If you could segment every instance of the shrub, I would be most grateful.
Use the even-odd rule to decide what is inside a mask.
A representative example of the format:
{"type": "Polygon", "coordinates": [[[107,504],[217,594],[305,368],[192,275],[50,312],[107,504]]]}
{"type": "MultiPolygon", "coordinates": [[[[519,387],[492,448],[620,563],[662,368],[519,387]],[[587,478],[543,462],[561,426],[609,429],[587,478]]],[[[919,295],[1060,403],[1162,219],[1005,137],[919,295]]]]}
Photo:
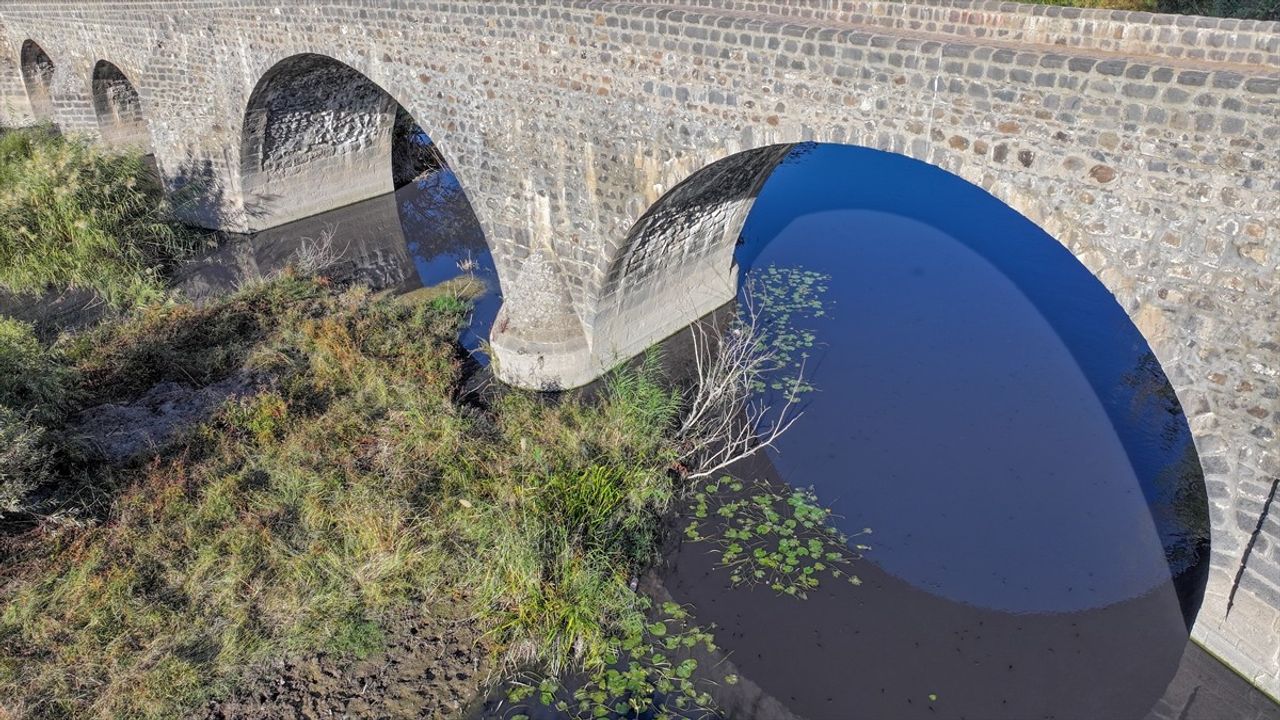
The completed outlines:
{"type": "Polygon", "coordinates": [[[27,501],[32,491],[48,480],[51,455],[44,442],[44,429],[27,422],[25,418],[10,408],[0,406],[0,513],[27,511],[27,501]]]}
{"type": "Polygon", "coordinates": [[[162,190],[145,157],[136,151],[120,153],[103,150],[84,139],[63,137],[46,128],[7,131],[0,135],[0,287],[16,294],[40,294],[51,288],[78,288],[93,291],[114,308],[126,308],[140,302],[153,301],[163,296],[165,267],[194,248],[194,236],[167,222],[162,190]]]}
{"type": "Polygon", "coordinates": [[[0,316],[0,404],[37,423],[50,424],[59,422],[67,408],[71,394],[73,372],[65,366],[57,353],[42,346],[30,325],[19,321],[0,316]]]}
{"type": "Polygon", "coordinates": [[[1157,7],[1160,12],[1262,20],[1280,20],[1280,0],[1158,0],[1157,7]]]}

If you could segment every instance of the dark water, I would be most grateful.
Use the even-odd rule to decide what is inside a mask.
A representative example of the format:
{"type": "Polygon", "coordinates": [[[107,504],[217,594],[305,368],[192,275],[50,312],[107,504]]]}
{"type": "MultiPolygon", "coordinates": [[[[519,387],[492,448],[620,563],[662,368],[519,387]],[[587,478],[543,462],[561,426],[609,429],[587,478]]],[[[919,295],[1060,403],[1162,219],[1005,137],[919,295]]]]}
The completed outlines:
{"type": "Polygon", "coordinates": [[[462,344],[482,362],[487,362],[479,350],[489,333],[501,302],[501,291],[495,266],[477,218],[455,175],[446,168],[436,168],[417,176],[391,193],[246,236],[236,236],[207,256],[180,270],[176,283],[183,292],[196,297],[221,295],[246,282],[278,272],[303,257],[321,251],[327,258],[323,274],[340,281],[361,283],[374,290],[402,294],[438,284],[467,273],[483,281],[486,291],[476,300],[470,324],[463,333],[462,344]]]}
{"type": "Polygon", "coordinates": [[[871,547],[853,565],[862,585],[825,581],[803,601],[762,587],[737,587],[705,542],[687,542],[672,553],[664,579],[672,596],[695,607],[700,622],[718,624],[717,636],[742,674],[798,716],[813,718],[1144,718],[1176,674],[1203,589],[1208,556],[1207,508],[1198,458],[1178,402],[1150,349],[1111,294],[1057,242],[1001,202],[959,178],[909,158],[858,148],[821,145],[799,150],[771,176],[751,214],[738,253],[744,291],[768,328],[778,319],[791,330],[773,335],[793,350],[765,400],[776,406],[800,374],[813,389],[798,395],[804,415],[767,455],[735,468],[736,475],[777,485],[811,486],[840,529],[871,547]]]}

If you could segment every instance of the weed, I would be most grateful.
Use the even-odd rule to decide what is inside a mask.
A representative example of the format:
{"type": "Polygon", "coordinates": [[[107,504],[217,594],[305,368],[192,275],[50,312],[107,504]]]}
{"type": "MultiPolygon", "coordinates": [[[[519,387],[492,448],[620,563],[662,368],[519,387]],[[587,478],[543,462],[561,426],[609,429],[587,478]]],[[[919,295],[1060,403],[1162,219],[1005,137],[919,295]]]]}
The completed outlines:
{"type": "Polygon", "coordinates": [[[39,341],[30,325],[0,316],[0,404],[29,417],[32,421],[42,424],[58,423],[70,404],[74,373],[63,361],[59,352],[45,347],[39,341]]]}
{"type": "Polygon", "coordinates": [[[32,424],[11,408],[0,405],[0,512],[16,513],[27,509],[27,499],[35,489],[49,480],[53,454],[45,442],[45,428],[32,424]]]}
{"type": "Polygon", "coordinates": [[[712,717],[713,700],[694,675],[700,665],[693,655],[695,648],[714,653],[716,648],[712,634],[703,628],[693,625],[689,611],[677,604],[668,601],[653,609],[645,599],[642,606],[652,611],[652,620],[637,614],[620,624],[620,633],[603,666],[574,680],[575,688],[570,691],[558,678],[533,676],[517,678],[509,684],[507,698],[517,711],[529,709],[532,702],[576,718],[627,717],[651,717],[657,720],[669,720],[674,717],[712,717]]]}
{"type": "Polygon", "coordinates": [[[753,273],[752,282],[748,287],[751,294],[750,302],[757,303],[759,316],[754,337],[761,344],[767,347],[777,360],[777,367],[770,372],[768,378],[753,379],[753,391],[762,392],[766,389],[791,394],[809,392],[815,389],[804,379],[804,367],[817,343],[816,334],[802,323],[825,316],[829,309],[824,298],[829,289],[830,275],[795,267],[769,265],[753,273]]]}
{"type": "Polygon", "coordinates": [[[137,152],[107,152],[83,138],[65,137],[46,127],[0,132],[0,287],[17,294],[40,294],[51,288],[83,288],[93,291],[114,308],[124,309],[143,302],[155,302],[164,296],[164,269],[174,261],[190,253],[199,242],[194,234],[167,222],[163,190],[143,155],[137,152]]]}

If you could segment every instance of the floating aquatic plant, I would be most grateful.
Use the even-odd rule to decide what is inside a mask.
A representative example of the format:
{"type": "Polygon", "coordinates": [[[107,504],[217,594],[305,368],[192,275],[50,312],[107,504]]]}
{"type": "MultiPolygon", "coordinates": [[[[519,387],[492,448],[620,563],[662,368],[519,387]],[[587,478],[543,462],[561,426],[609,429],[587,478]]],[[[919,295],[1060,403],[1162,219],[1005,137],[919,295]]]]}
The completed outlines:
{"type": "MultiPolygon", "coordinates": [[[[820,505],[814,491],[808,488],[780,488],[758,480],[750,484],[725,476],[704,486],[693,496],[692,519],[685,528],[685,537],[692,542],[709,542],[720,556],[720,564],[730,571],[730,580],[736,586],[764,585],[777,592],[807,599],[807,592],[818,587],[823,577],[859,585],[862,581],[847,568],[870,547],[863,544],[849,545],[851,538],[830,525],[831,510],[820,505]]],[[[871,528],[865,528],[853,537],[871,534],[871,528]]]]}
{"type": "Polygon", "coordinates": [[[759,342],[767,346],[778,360],[778,367],[769,378],[757,381],[754,389],[757,393],[767,390],[803,393],[815,389],[804,378],[803,369],[817,343],[816,332],[803,326],[826,315],[827,310],[823,297],[829,290],[830,275],[802,268],[771,265],[753,270],[749,286],[750,302],[754,303],[759,314],[757,329],[759,342]]]}
{"type": "MultiPolygon", "coordinates": [[[[664,602],[647,618],[636,617],[622,625],[622,634],[611,649],[606,666],[587,675],[572,693],[554,677],[514,680],[506,699],[525,711],[534,702],[574,718],[643,717],[664,720],[714,715],[712,699],[694,675],[700,665],[692,654],[699,649],[712,653],[716,648],[711,631],[693,624],[687,609],[673,602],[664,602]]],[[[528,714],[515,714],[511,720],[528,720],[528,714]]],[[[737,675],[724,680],[730,684],[737,682],[737,675]]]]}

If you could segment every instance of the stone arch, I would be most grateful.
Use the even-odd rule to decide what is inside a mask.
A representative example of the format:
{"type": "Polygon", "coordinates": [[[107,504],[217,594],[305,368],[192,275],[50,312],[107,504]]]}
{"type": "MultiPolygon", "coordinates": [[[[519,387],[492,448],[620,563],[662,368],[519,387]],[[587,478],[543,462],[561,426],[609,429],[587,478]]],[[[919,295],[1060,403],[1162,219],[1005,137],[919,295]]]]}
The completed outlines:
{"type": "Polygon", "coordinates": [[[20,68],[32,115],[36,121],[53,121],[55,112],[52,97],[52,87],[55,70],[55,64],[41,46],[33,40],[27,39],[20,48],[20,68]]]}
{"type": "MultiPolygon", "coordinates": [[[[684,177],[643,212],[607,263],[596,312],[590,319],[591,345],[588,362],[597,374],[637,354],[737,296],[739,271],[735,249],[758,195],[778,165],[813,143],[783,143],[748,149],[711,162],[684,177]]],[[[1205,483],[1200,458],[1210,448],[1183,416],[1183,403],[1196,394],[1183,378],[1167,377],[1156,352],[1149,348],[1131,377],[1149,397],[1157,399],[1161,417],[1183,418],[1181,430],[1190,441],[1177,461],[1160,472],[1179,479],[1175,496],[1150,498],[1154,520],[1167,526],[1173,522],[1202,523],[1203,534],[1178,537],[1176,543],[1166,546],[1171,568],[1178,564],[1175,584],[1184,608],[1199,609],[1210,570],[1210,546],[1224,527],[1207,513],[1206,500],[1222,501],[1205,483]]],[[[1046,224],[1023,209],[1029,198],[1004,197],[939,164],[916,158],[991,196],[1056,240],[1114,296],[1115,291],[1095,269],[1046,224]]],[[[1138,311],[1119,305],[1145,339],[1155,344],[1138,311]]]]}
{"type": "Polygon", "coordinates": [[[102,141],[112,147],[139,149],[145,154],[152,154],[152,141],[149,123],[143,111],[140,95],[134,84],[118,66],[106,60],[99,60],[92,69],[91,84],[92,101],[102,141]]]}
{"type": "Polygon", "coordinates": [[[249,97],[243,120],[240,167],[245,230],[261,230],[393,191],[397,177],[393,170],[394,149],[405,139],[404,124],[413,120],[392,95],[356,68],[326,55],[302,52],[279,61],[262,75],[249,97]]]}
{"type": "Polygon", "coordinates": [[[778,143],[749,149],[709,162],[677,182],[646,209],[619,244],[605,243],[612,252],[602,258],[603,282],[581,316],[564,287],[563,275],[544,251],[536,251],[514,277],[512,292],[527,284],[543,287],[542,296],[535,296],[536,311],[524,309],[524,303],[506,303],[491,342],[501,361],[499,372],[504,381],[531,388],[576,387],[595,380],[610,369],[735,297],[737,270],[733,263],[733,246],[757,196],[773,169],[795,148],[795,143],[778,143]]]}
{"type": "Polygon", "coordinates": [[[780,143],[743,151],[713,162],[689,175],[653,203],[630,229],[618,252],[609,260],[597,310],[589,325],[602,362],[608,364],[613,356],[624,359],[641,351],[648,345],[732,299],[736,291],[737,269],[733,260],[733,248],[755,200],[774,168],[796,147],[794,143],[780,143]],[[669,298],[667,303],[653,303],[655,297],[669,298]]]}

